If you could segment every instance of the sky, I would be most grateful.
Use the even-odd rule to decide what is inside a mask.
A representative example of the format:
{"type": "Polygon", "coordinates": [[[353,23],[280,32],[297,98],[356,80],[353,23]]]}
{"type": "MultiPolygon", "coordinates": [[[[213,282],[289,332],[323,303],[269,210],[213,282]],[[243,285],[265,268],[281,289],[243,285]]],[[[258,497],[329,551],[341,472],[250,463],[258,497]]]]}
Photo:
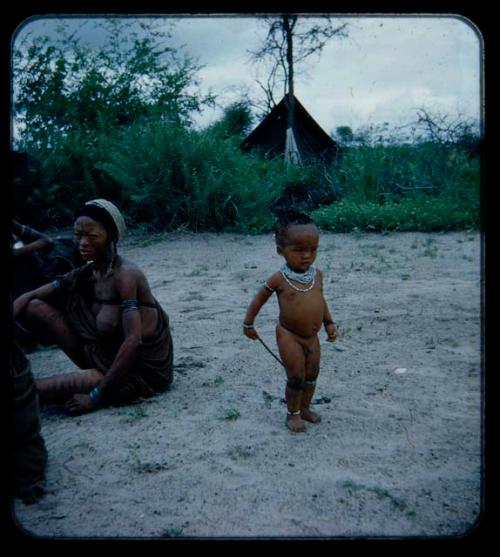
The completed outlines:
{"type": "MultiPolygon", "coordinates": [[[[330,40],[320,55],[314,55],[296,69],[295,95],[327,133],[333,134],[338,126],[349,126],[355,131],[388,123],[391,128],[415,122],[417,109],[425,108],[432,113],[479,122],[483,108],[481,83],[483,77],[481,33],[472,22],[459,16],[447,15],[343,16],[330,14],[335,24],[348,23],[348,37],[330,40]]],[[[239,16],[177,17],[164,19],[170,23],[175,22],[171,30],[173,46],[185,45],[183,50],[203,66],[198,75],[202,89],[217,94],[219,106],[214,109],[206,109],[194,119],[197,127],[205,127],[221,116],[222,107],[248,94],[255,100],[265,100],[256,79],[265,81],[267,68],[261,63],[251,62],[249,51],[261,47],[268,28],[261,17],[239,16]]],[[[21,26],[14,40],[15,45],[28,32],[53,35],[61,19],[47,16],[43,19],[29,20],[21,26]]],[[[102,38],[92,24],[83,26],[82,37],[91,44],[99,45],[102,38]]],[[[302,16],[299,21],[305,26],[312,22],[309,16],[302,16]]]]}

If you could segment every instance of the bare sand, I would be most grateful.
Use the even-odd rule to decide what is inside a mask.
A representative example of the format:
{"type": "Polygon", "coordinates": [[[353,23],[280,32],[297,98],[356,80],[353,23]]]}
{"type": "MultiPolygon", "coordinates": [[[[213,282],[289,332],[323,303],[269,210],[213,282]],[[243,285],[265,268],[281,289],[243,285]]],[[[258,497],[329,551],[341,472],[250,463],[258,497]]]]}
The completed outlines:
{"type": "MultiPolygon", "coordinates": [[[[170,316],[175,347],[175,379],[170,391],[130,407],[107,408],[74,419],[53,406],[41,410],[42,432],[49,453],[45,496],[32,506],[16,500],[12,509],[19,525],[28,535],[52,538],[329,538],[387,537],[392,538],[465,536],[475,528],[482,511],[483,417],[481,310],[481,236],[474,232],[438,233],[344,234],[322,233],[317,265],[325,273],[325,294],[340,333],[334,345],[321,333],[322,363],[315,396],[315,410],[323,416],[321,424],[308,424],[307,433],[293,434],[285,427],[284,370],[259,343],[243,337],[241,324],[247,305],[261,283],[283,263],[275,251],[272,234],[256,236],[176,232],[152,241],[133,235],[122,244],[121,253],[139,264],[148,276],[153,292],[170,316]]],[[[72,364],[55,348],[30,354],[35,378],[74,369],[72,364]]],[[[256,319],[258,331],[274,351],[277,302],[273,296],[256,319]]]]}

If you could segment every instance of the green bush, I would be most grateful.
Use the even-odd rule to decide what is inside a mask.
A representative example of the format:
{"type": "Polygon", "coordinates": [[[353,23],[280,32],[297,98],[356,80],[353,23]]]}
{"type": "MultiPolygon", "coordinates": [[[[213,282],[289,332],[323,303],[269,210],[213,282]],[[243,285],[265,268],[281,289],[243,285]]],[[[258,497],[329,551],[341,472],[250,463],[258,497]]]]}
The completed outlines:
{"type": "Polygon", "coordinates": [[[299,171],[292,168],[286,171],[282,161],[263,160],[256,156],[242,153],[235,138],[225,138],[213,130],[198,132],[176,125],[158,125],[155,121],[133,126],[110,149],[107,163],[100,164],[100,168],[122,187],[122,206],[133,222],[148,222],[153,229],[174,229],[178,227],[186,227],[193,230],[238,230],[243,232],[256,233],[268,230],[274,225],[274,217],[268,209],[281,194],[288,180],[299,171]]]}
{"type": "Polygon", "coordinates": [[[140,225],[153,232],[187,228],[194,231],[235,231],[254,234],[271,230],[275,223],[273,207],[291,199],[297,208],[310,213],[322,228],[338,231],[363,230],[453,230],[480,226],[480,159],[456,145],[446,146],[430,143],[406,145],[377,145],[345,148],[341,163],[327,168],[320,166],[286,167],[282,159],[270,160],[239,150],[240,136],[228,134],[228,126],[214,126],[197,132],[177,121],[159,117],[142,119],[120,130],[97,129],[91,136],[86,130],[74,130],[42,155],[40,183],[21,201],[27,205],[39,206],[43,200],[44,211],[31,211],[36,217],[35,226],[70,226],[75,209],[91,197],[105,197],[117,203],[131,225],[140,225]]]}
{"type": "Polygon", "coordinates": [[[312,211],[312,217],[322,229],[340,232],[349,232],[355,230],[380,231],[434,231],[478,228],[480,224],[479,201],[463,204],[458,200],[445,195],[431,197],[417,197],[405,199],[398,202],[387,202],[383,204],[378,204],[370,201],[362,202],[346,200],[312,211]]]}

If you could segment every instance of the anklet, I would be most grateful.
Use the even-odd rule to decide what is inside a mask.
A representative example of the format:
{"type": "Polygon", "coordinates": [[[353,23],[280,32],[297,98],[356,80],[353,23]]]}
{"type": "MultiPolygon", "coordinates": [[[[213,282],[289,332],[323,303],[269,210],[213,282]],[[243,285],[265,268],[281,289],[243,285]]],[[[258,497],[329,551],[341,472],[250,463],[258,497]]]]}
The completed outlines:
{"type": "Polygon", "coordinates": [[[290,416],[296,416],[301,414],[301,410],[296,410],[298,411],[287,411],[287,414],[290,416]]]}

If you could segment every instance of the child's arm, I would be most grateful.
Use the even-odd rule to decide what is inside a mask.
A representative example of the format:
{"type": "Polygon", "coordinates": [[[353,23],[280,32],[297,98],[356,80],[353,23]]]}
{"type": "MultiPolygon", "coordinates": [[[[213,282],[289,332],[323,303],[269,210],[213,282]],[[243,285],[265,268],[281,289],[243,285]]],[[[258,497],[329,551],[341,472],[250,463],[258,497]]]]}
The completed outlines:
{"type": "MultiPolygon", "coordinates": [[[[337,329],[336,325],[332,319],[326,300],[324,299],[323,325],[327,334],[327,341],[331,342],[335,341],[337,337],[337,329]]],[[[320,276],[321,286],[323,291],[323,276],[322,272],[318,270],[320,276]]]]}
{"type": "Polygon", "coordinates": [[[278,285],[279,275],[275,274],[261,287],[251,302],[247,310],[243,323],[243,331],[246,336],[255,341],[258,337],[257,332],[253,325],[256,317],[262,307],[272,295],[278,285]]]}

